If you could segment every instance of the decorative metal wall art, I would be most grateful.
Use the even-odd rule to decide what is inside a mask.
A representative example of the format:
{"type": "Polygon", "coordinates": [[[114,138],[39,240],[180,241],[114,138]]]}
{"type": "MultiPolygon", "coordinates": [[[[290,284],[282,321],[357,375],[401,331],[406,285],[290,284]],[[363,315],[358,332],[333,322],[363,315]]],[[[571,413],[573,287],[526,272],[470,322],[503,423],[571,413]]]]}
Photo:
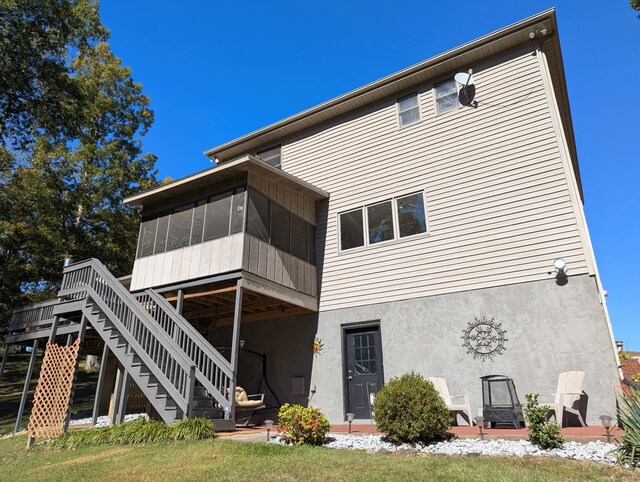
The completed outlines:
{"type": "Polygon", "coordinates": [[[494,356],[502,354],[506,349],[505,344],[508,340],[505,336],[507,331],[502,328],[502,324],[495,322],[493,318],[489,319],[485,317],[475,318],[473,322],[469,322],[467,328],[463,330],[463,347],[467,348],[467,353],[472,354],[474,358],[479,358],[483,361],[493,359],[494,356]]]}

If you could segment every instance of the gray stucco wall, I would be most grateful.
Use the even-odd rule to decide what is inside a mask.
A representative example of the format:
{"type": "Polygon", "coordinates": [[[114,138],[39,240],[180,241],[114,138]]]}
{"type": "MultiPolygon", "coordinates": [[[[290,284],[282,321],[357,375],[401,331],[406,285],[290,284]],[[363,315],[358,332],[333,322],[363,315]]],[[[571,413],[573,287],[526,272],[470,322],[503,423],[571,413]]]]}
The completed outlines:
{"type": "Polygon", "coordinates": [[[320,313],[318,323],[318,335],[325,343],[325,352],[315,360],[311,382],[318,388],[312,404],[324,410],[332,423],[343,421],[342,327],[352,323],[379,320],[382,339],[385,381],[412,370],[423,375],[446,378],[451,395],[469,394],[473,416],[482,407],[481,376],[499,374],[513,377],[520,401],[524,402],[526,393],[555,393],[559,373],[570,370],[581,370],[585,372],[583,389],[587,396],[586,417],[587,424],[599,424],[598,417],[602,414],[615,414],[614,385],[619,382],[615,356],[606,321],[593,278],[585,276],[569,277],[566,285],[560,286],[553,280],[525,283],[391,303],[378,304],[320,313]],[[463,330],[477,317],[494,318],[506,332],[505,352],[489,360],[474,359],[463,345],[463,330]]]}
{"type": "MultiPolygon", "coordinates": [[[[473,416],[482,405],[481,376],[493,374],[507,375],[514,379],[520,401],[524,402],[526,392],[555,393],[559,372],[571,370],[585,371],[584,391],[587,396],[586,423],[599,424],[598,415],[615,413],[614,385],[619,382],[617,368],[606,321],[593,278],[583,275],[569,278],[566,285],[560,286],[553,280],[517,284],[417,299],[322,312],[316,315],[259,321],[242,325],[241,337],[248,348],[267,353],[269,379],[282,402],[305,403],[312,386],[317,390],[310,403],[326,412],[331,424],[344,421],[344,376],[342,340],[343,326],[379,320],[382,340],[385,381],[413,370],[425,376],[445,377],[452,395],[469,394],[473,416]],[[506,332],[505,352],[489,360],[474,359],[463,345],[463,331],[476,317],[494,318],[506,332]],[[293,396],[291,382],[294,377],[305,377],[305,396],[293,396]],[[314,358],[308,345],[316,334],[325,343],[322,353],[314,358]]],[[[256,365],[241,356],[239,382],[248,386],[256,373],[256,365]]],[[[231,337],[229,327],[213,334],[220,341],[231,337]]],[[[571,417],[568,422],[578,422],[571,417]]]]}

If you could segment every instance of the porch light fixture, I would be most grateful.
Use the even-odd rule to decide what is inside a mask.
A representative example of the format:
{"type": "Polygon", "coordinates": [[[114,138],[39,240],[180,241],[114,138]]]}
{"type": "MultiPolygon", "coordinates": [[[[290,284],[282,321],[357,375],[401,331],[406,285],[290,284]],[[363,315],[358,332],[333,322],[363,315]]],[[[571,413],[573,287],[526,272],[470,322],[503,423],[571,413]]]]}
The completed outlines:
{"type": "Polygon", "coordinates": [[[560,258],[557,258],[553,263],[554,268],[558,276],[562,277],[566,277],[566,274],[568,270],[568,268],[567,264],[564,259],[560,258]]]}
{"type": "Polygon", "coordinates": [[[610,443],[611,439],[610,429],[612,425],[613,417],[612,417],[608,415],[601,415],[599,418],[603,427],[605,428],[607,436],[607,443],[610,443]]]}
{"type": "Polygon", "coordinates": [[[353,413],[346,413],[346,417],[349,424],[349,434],[353,433],[352,432],[352,423],[355,417],[355,414],[353,413]]]}
{"type": "Polygon", "coordinates": [[[474,418],[474,422],[475,422],[479,429],[479,433],[481,440],[484,440],[483,428],[484,424],[484,417],[482,416],[478,416],[474,418]]]}
{"type": "Polygon", "coordinates": [[[265,428],[267,429],[267,443],[270,439],[270,432],[273,427],[274,422],[272,422],[274,421],[269,419],[264,421],[265,428]]]}

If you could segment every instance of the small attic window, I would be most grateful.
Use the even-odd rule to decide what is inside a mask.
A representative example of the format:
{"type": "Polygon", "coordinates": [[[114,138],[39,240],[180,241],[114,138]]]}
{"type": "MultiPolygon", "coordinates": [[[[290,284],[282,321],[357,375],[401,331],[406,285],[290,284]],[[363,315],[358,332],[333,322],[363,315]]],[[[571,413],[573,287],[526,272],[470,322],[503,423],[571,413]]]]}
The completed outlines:
{"type": "Polygon", "coordinates": [[[257,152],[256,156],[268,164],[272,166],[281,169],[281,150],[282,146],[276,146],[268,149],[257,152]]]}
{"type": "Polygon", "coordinates": [[[451,80],[435,86],[437,114],[441,114],[456,109],[458,106],[458,95],[457,86],[455,80],[451,80]]]}
{"type": "Polygon", "coordinates": [[[399,121],[399,125],[401,128],[415,123],[420,121],[420,112],[419,107],[418,96],[417,92],[400,99],[397,101],[399,121]]]}

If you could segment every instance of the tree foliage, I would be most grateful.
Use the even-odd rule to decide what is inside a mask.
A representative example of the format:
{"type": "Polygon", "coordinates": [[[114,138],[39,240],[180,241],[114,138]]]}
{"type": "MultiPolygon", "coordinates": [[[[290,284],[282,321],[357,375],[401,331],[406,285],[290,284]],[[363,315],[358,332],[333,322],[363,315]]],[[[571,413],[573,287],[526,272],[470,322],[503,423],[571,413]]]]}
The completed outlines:
{"type": "Polygon", "coordinates": [[[0,265],[0,329],[9,311],[18,305],[55,295],[60,281],[63,257],[71,255],[79,259],[97,257],[118,276],[130,273],[138,231],[138,213],[121,203],[124,197],[155,185],[155,156],[143,153],[141,139],[154,121],[149,99],[132,77],[131,72],[111,50],[107,42],[108,32],[99,19],[97,2],[88,0],[0,0],[0,265]]]}

